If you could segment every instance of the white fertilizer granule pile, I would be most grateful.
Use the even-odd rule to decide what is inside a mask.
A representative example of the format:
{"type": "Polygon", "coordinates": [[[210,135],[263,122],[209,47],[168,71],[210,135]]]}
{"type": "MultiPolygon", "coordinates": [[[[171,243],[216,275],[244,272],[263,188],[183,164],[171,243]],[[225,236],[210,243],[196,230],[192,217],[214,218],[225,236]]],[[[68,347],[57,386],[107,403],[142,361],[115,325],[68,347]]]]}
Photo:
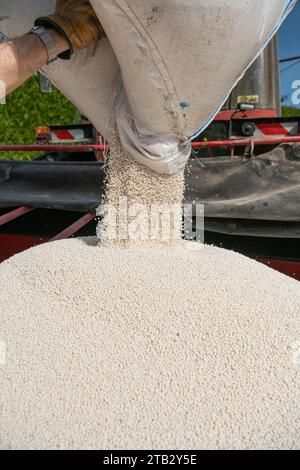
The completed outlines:
{"type": "Polygon", "coordinates": [[[190,243],[172,250],[132,248],[128,249],[101,248],[93,241],[74,239],[39,246],[14,257],[0,265],[0,338],[2,351],[0,368],[1,392],[0,447],[18,449],[64,448],[135,449],[176,449],[230,448],[300,449],[299,342],[300,289],[297,282],[238,254],[208,246],[201,249],[190,243]]]}

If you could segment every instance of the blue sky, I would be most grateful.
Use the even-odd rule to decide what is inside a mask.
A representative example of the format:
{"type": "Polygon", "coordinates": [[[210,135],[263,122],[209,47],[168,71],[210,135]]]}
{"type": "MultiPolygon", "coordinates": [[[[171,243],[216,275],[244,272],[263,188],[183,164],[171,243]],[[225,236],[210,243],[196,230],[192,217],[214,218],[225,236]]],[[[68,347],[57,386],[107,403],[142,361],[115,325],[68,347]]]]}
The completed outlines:
{"type": "MultiPolygon", "coordinates": [[[[293,56],[300,56],[300,36],[299,32],[300,28],[300,0],[298,2],[290,15],[283,24],[280,29],[279,34],[280,57],[285,58],[293,56]]],[[[288,70],[281,73],[281,95],[289,95],[288,100],[284,103],[291,104],[290,97],[293,91],[291,87],[293,81],[300,80],[300,62],[288,70]]],[[[283,72],[283,69],[293,64],[293,62],[281,64],[280,68],[283,72]]]]}

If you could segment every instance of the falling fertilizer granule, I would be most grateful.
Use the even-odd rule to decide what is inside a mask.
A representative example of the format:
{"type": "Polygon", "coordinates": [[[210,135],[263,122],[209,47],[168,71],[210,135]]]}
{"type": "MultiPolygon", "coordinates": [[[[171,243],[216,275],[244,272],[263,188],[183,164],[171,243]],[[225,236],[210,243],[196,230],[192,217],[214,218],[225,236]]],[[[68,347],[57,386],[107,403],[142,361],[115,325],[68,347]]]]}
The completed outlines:
{"type": "Polygon", "coordinates": [[[180,172],[171,176],[158,174],[138,163],[134,159],[122,146],[117,130],[114,130],[111,142],[111,151],[105,204],[99,208],[99,214],[105,215],[98,227],[98,234],[105,246],[111,246],[116,244],[120,246],[141,245],[139,246],[159,245],[167,247],[172,247],[180,241],[182,229],[182,204],[184,189],[184,173],[180,172]]]}

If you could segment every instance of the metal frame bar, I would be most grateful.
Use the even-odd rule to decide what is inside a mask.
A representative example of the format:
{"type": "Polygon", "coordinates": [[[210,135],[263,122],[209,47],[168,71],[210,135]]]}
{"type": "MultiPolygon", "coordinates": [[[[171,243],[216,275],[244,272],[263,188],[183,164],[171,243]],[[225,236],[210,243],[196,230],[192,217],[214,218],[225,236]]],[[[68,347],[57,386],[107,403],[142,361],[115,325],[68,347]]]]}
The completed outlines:
{"type": "Polygon", "coordinates": [[[73,235],[90,222],[96,217],[96,213],[94,211],[93,213],[89,213],[85,215],[70,226],[68,227],[50,240],[51,241],[56,241],[65,239],[70,237],[73,235]]]}
{"type": "Polygon", "coordinates": [[[66,145],[62,144],[58,145],[31,145],[25,144],[27,145],[0,145],[0,151],[28,151],[32,152],[37,151],[41,151],[45,152],[56,151],[81,152],[96,150],[96,151],[107,150],[110,148],[106,145],[90,144],[80,144],[74,145],[76,144],[70,145],[66,144],[66,145]]]}
{"type": "MultiPolygon", "coordinates": [[[[251,144],[263,146],[264,145],[278,145],[286,143],[296,143],[300,142],[300,136],[291,136],[287,137],[275,137],[256,139],[249,138],[232,140],[215,141],[193,142],[191,146],[195,149],[204,148],[231,147],[229,148],[238,147],[244,147],[251,144]]],[[[42,152],[53,151],[81,152],[90,151],[104,151],[109,149],[109,145],[87,144],[85,145],[0,145],[0,151],[44,151],[42,152]]]]}
{"type": "Polygon", "coordinates": [[[19,217],[24,215],[29,212],[33,210],[33,208],[23,207],[19,207],[21,208],[16,209],[5,214],[1,216],[0,217],[0,226],[1,226],[14,220],[19,217]]]}
{"type": "Polygon", "coordinates": [[[276,137],[256,139],[252,138],[231,140],[217,141],[197,142],[193,142],[193,149],[202,148],[227,147],[233,148],[236,147],[244,147],[250,145],[260,146],[269,145],[278,145],[286,143],[296,143],[300,142],[300,136],[291,136],[287,137],[276,137]]]}
{"type": "MultiPolygon", "coordinates": [[[[86,214],[71,225],[55,236],[49,241],[56,241],[65,239],[70,237],[73,235],[90,222],[96,217],[96,212],[86,214]]],[[[0,227],[30,212],[34,210],[34,208],[25,207],[21,207],[0,216],[0,227]]]]}

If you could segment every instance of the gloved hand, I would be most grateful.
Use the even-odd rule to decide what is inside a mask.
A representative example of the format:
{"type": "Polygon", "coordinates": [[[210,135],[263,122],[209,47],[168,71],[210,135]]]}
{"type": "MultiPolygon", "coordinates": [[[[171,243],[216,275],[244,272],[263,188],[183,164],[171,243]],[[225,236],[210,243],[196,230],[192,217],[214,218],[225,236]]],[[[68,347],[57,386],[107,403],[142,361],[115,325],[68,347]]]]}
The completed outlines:
{"type": "Polygon", "coordinates": [[[82,49],[95,43],[103,37],[105,37],[105,33],[89,1],[87,0],[57,0],[55,13],[52,15],[37,18],[35,25],[53,29],[65,37],[70,46],[70,50],[58,56],[64,59],[70,59],[74,51],[82,49]]]}

